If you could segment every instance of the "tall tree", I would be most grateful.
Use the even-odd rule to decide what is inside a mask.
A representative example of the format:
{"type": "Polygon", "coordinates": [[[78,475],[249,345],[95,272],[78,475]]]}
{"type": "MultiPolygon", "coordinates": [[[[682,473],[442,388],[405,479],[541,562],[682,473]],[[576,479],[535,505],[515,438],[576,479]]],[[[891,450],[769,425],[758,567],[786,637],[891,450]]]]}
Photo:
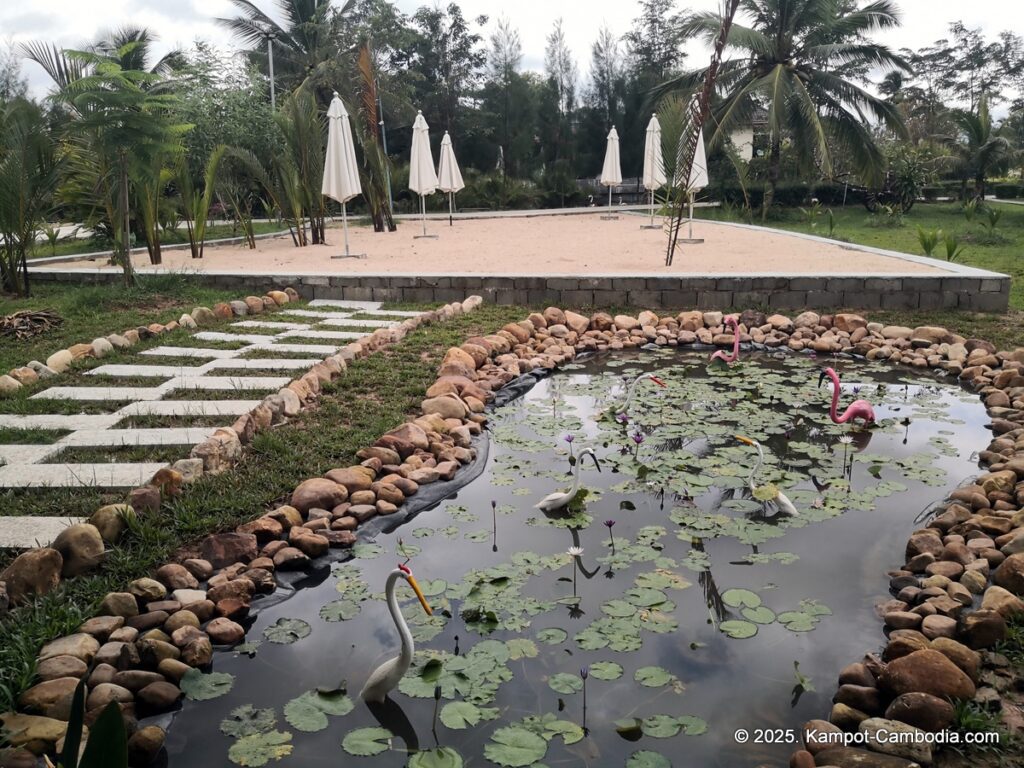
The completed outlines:
{"type": "MultiPolygon", "coordinates": [[[[479,33],[471,31],[470,26],[457,3],[452,2],[446,7],[421,7],[412,17],[413,24],[420,33],[413,47],[413,63],[423,80],[414,97],[431,126],[455,133],[460,105],[474,92],[482,77],[482,68],[486,60],[486,53],[480,46],[482,38],[479,33]]],[[[487,16],[480,16],[475,21],[477,25],[486,24],[487,16]]]]}
{"type": "Polygon", "coordinates": [[[553,31],[548,35],[545,53],[545,71],[548,100],[554,109],[543,109],[540,114],[545,124],[541,126],[543,142],[549,145],[546,149],[545,159],[555,161],[573,156],[573,120],[576,101],[576,90],[578,75],[576,64],[565,38],[562,18],[555,20],[553,31]]]}
{"type": "Polygon", "coordinates": [[[675,73],[681,65],[684,57],[682,45],[685,40],[681,24],[682,17],[675,9],[675,0],[640,0],[640,14],[634,21],[631,29],[623,36],[629,56],[629,65],[636,78],[644,84],[663,81],[675,73]]]}
{"type": "Polygon", "coordinates": [[[512,27],[510,22],[505,16],[498,20],[495,31],[491,35],[487,63],[491,81],[497,84],[501,94],[500,103],[500,113],[501,131],[499,144],[501,148],[502,165],[501,169],[504,174],[507,165],[511,160],[511,133],[512,90],[522,59],[522,46],[518,30],[512,27]]]}
{"type": "Polygon", "coordinates": [[[984,200],[986,179],[1007,163],[1011,156],[1011,145],[1008,139],[994,130],[986,96],[982,95],[976,112],[958,110],[953,113],[953,120],[958,130],[958,134],[940,137],[941,142],[953,151],[954,169],[964,181],[973,183],[973,198],[984,200]]]}
{"type": "Polygon", "coordinates": [[[597,39],[591,46],[591,56],[589,104],[603,113],[606,131],[610,127],[621,110],[623,83],[623,65],[619,40],[608,26],[604,25],[600,28],[597,39]]]}
{"type": "Polygon", "coordinates": [[[25,95],[27,91],[27,81],[21,70],[21,58],[16,51],[13,45],[8,43],[0,46],[0,105],[25,95]]]}
{"type": "MultiPolygon", "coordinates": [[[[772,204],[781,169],[783,140],[791,139],[796,161],[806,173],[816,166],[828,177],[832,173],[832,151],[843,150],[866,181],[879,181],[886,162],[864,117],[870,117],[902,136],[906,132],[896,106],[837,74],[839,66],[865,61],[882,70],[907,69],[906,63],[885,46],[872,41],[869,36],[875,31],[899,25],[896,6],[889,0],[877,0],[843,13],[844,0],[742,0],[740,7],[753,22],[750,26],[733,24],[727,41],[729,48],[741,55],[723,62],[718,80],[719,100],[712,112],[708,135],[711,146],[723,143],[734,131],[749,124],[755,108],[766,108],[769,145],[766,191],[764,196],[763,217],[772,204]]],[[[713,39],[720,30],[721,19],[716,13],[692,13],[681,27],[685,35],[701,34],[713,39]]],[[[660,90],[694,93],[705,78],[704,70],[688,72],[667,82],[660,90]]]]}

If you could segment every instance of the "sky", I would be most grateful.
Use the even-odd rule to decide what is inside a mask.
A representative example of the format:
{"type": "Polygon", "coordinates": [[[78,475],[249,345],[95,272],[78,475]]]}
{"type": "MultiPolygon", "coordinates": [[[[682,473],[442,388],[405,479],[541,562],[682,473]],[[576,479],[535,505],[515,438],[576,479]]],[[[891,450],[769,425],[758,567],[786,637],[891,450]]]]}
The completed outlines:
{"type": "MultiPolygon", "coordinates": [[[[157,48],[159,53],[176,46],[187,47],[198,37],[228,48],[231,44],[228,34],[212,21],[219,16],[232,16],[232,7],[227,0],[29,0],[3,0],[0,4],[0,41],[47,40],[68,47],[79,46],[104,30],[128,21],[157,30],[161,39],[157,48]]],[[[607,24],[617,34],[626,32],[639,7],[633,0],[519,0],[510,3],[499,0],[459,0],[465,16],[471,20],[482,14],[490,17],[482,32],[486,40],[500,15],[505,15],[520,32],[524,54],[523,64],[526,69],[542,69],[546,36],[557,17],[562,16],[569,46],[576,57],[581,78],[589,69],[590,47],[602,25],[607,24]]],[[[904,18],[901,28],[878,35],[878,40],[896,48],[920,48],[944,36],[950,21],[961,20],[971,27],[980,27],[991,38],[1003,29],[1024,30],[1024,3],[1014,0],[975,0],[966,4],[958,0],[897,0],[904,18]]],[[[46,77],[31,63],[24,68],[34,94],[46,91],[46,77]]],[[[678,8],[717,9],[718,0],[678,0],[678,8]]],[[[691,63],[700,63],[710,54],[700,43],[693,43],[687,48],[691,63]]],[[[397,0],[398,7],[408,14],[425,3],[420,0],[397,0]]],[[[253,0],[272,15],[274,0],[253,0]]]]}

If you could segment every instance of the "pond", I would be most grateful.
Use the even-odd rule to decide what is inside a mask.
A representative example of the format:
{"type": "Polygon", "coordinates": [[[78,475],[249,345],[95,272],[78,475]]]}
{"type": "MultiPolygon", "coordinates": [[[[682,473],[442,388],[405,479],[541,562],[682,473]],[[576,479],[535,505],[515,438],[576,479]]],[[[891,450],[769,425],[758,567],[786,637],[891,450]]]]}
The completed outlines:
{"type": "Polygon", "coordinates": [[[483,473],[452,497],[354,548],[353,558],[305,576],[300,589],[266,599],[243,647],[215,656],[214,674],[177,715],[166,740],[171,767],[203,768],[228,765],[378,766],[739,766],[785,760],[794,746],[738,744],[732,735],[738,728],[793,728],[828,712],[837,670],[881,640],[873,603],[886,592],[885,571],[901,563],[906,539],[930,506],[978,470],[973,451],[988,442],[983,405],[953,381],[870,363],[753,352],[730,368],[708,365],[706,355],[658,349],[578,361],[493,413],[483,473]],[[369,709],[357,696],[370,670],[397,653],[398,638],[381,593],[389,570],[408,559],[435,613],[429,618],[403,582],[398,592],[416,641],[415,662],[388,704],[369,709]],[[844,379],[843,404],[858,396],[872,401],[879,424],[868,431],[828,421],[829,388],[817,386],[820,369],[833,365],[844,379]],[[532,506],[547,494],[570,486],[573,460],[585,447],[595,450],[601,472],[587,459],[579,463],[585,498],[571,511],[548,515],[532,506]],[[747,479],[758,458],[755,448],[736,440],[737,433],[761,441],[766,459],[754,482],[782,489],[800,513],[791,517],[752,496],[747,479]],[[626,384],[642,372],[655,372],[667,387],[641,382],[624,424],[614,418],[626,384]]]}

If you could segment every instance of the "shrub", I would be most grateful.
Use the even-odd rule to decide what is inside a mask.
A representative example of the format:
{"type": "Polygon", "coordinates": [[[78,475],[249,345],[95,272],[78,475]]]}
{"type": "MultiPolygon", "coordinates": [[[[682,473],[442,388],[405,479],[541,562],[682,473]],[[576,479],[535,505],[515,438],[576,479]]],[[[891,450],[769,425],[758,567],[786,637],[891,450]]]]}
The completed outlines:
{"type": "Polygon", "coordinates": [[[1010,183],[1002,183],[993,185],[993,190],[997,199],[1015,199],[1019,197],[1021,192],[1021,185],[1010,183]]]}
{"type": "Polygon", "coordinates": [[[942,186],[934,185],[927,185],[922,188],[922,195],[925,200],[929,202],[934,202],[941,196],[945,196],[945,191],[942,186]]]}

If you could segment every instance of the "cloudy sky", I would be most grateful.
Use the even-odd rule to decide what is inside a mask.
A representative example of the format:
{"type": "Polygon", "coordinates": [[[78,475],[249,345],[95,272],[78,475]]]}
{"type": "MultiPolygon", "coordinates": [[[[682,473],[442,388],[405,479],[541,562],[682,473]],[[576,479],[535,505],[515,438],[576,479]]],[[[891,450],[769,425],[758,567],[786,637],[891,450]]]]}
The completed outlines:
{"type": "MultiPolygon", "coordinates": [[[[200,37],[228,47],[231,43],[224,31],[213,23],[213,18],[232,14],[228,0],[28,0],[3,0],[0,4],[0,41],[42,39],[73,47],[95,36],[99,31],[130,21],[159,31],[162,48],[185,47],[200,37]]],[[[512,4],[495,0],[461,0],[460,4],[467,18],[486,15],[491,18],[483,32],[486,38],[498,17],[504,13],[520,31],[524,50],[524,66],[538,69],[542,67],[545,38],[557,16],[564,17],[568,41],[576,56],[582,76],[589,67],[590,46],[603,23],[620,33],[627,30],[638,6],[630,0],[518,0],[512,4]]],[[[956,0],[900,0],[904,22],[902,27],[879,38],[893,47],[922,47],[943,36],[950,21],[959,20],[982,29],[991,37],[1003,29],[1024,30],[1024,4],[1015,0],[974,0],[968,4],[956,0]]],[[[45,87],[45,77],[31,64],[24,69],[35,92],[45,87]]],[[[718,6],[717,0],[679,0],[679,8],[712,9],[718,6]]],[[[421,0],[398,0],[398,6],[408,14],[424,4],[421,0]]],[[[707,55],[696,43],[688,50],[693,57],[707,55]]],[[[273,0],[256,0],[257,4],[271,11],[273,0]]]]}

